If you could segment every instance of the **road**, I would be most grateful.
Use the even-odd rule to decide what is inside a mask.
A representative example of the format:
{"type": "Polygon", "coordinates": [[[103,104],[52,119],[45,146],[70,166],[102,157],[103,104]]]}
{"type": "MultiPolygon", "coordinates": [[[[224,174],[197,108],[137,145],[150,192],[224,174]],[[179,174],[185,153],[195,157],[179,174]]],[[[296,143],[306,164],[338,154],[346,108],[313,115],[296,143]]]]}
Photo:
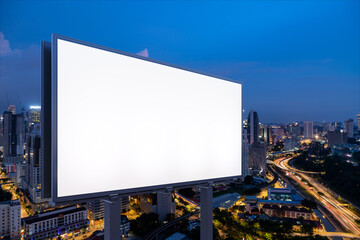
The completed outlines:
{"type": "Polygon", "coordinates": [[[331,194],[328,192],[327,188],[314,179],[303,173],[303,171],[298,171],[294,168],[290,167],[288,163],[291,158],[274,160],[274,164],[286,172],[287,176],[294,180],[297,183],[304,188],[330,212],[337,221],[341,224],[343,228],[356,235],[360,235],[360,227],[356,224],[355,219],[360,219],[357,215],[348,209],[331,194]],[[302,179],[306,180],[311,186],[303,182],[302,179]]]}

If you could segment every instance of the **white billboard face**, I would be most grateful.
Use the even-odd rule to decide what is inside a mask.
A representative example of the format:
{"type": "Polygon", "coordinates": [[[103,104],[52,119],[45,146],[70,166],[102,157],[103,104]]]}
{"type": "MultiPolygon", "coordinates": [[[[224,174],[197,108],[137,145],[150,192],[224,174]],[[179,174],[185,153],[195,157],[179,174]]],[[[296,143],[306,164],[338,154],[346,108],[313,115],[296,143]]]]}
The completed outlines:
{"type": "Polygon", "coordinates": [[[54,149],[56,149],[53,161],[55,172],[55,198],[75,197],[79,195],[118,191],[130,192],[135,189],[172,184],[241,176],[242,116],[242,93],[241,84],[235,83],[131,56],[54,37],[55,45],[55,56],[53,70],[56,69],[54,86],[57,112],[53,115],[57,133],[54,149]]]}

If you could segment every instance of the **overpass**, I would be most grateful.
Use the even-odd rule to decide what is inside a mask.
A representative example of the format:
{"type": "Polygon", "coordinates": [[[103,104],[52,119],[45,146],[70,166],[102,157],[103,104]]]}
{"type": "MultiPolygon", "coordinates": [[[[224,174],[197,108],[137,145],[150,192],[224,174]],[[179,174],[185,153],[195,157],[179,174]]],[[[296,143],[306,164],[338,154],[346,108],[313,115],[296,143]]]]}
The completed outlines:
{"type": "Polygon", "coordinates": [[[282,166],[282,161],[283,163],[284,161],[287,166],[286,167],[290,170],[294,172],[302,173],[312,175],[310,176],[321,174],[323,173],[321,172],[305,171],[297,169],[291,166],[290,163],[290,162],[295,159],[293,158],[289,160],[289,159],[282,160],[280,163],[282,166]]]}

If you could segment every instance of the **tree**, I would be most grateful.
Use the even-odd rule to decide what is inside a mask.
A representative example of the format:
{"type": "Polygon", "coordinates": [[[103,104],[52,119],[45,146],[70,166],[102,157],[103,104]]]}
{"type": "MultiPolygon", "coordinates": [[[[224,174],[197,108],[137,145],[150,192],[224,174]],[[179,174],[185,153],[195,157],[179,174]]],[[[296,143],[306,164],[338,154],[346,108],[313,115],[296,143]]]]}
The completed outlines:
{"type": "Polygon", "coordinates": [[[316,202],[312,200],[305,199],[301,201],[301,204],[305,207],[312,209],[315,209],[317,206],[316,202]]]}
{"type": "Polygon", "coordinates": [[[309,224],[303,223],[300,228],[301,233],[303,233],[309,235],[309,236],[313,235],[313,227],[309,224]]]}
{"type": "Polygon", "coordinates": [[[10,192],[4,191],[0,186],[0,202],[4,201],[8,201],[12,199],[12,194],[10,192]]]}
{"type": "Polygon", "coordinates": [[[195,227],[195,228],[191,230],[189,234],[190,238],[195,240],[196,239],[200,239],[200,227],[195,227]]]}
{"type": "Polygon", "coordinates": [[[249,188],[244,191],[244,194],[247,195],[256,195],[256,194],[260,193],[261,190],[260,189],[256,187],[251,187],[253,188],[249,188]]]}
{"type": "Polygon", "coordinates": [[[246,184],[251,184],[253,180],[253,176],[249,175],[245,177],[244,182],[246,184]]]}
{"type": "Polygon", "coordinates": [[[130,222],[131,226],[131,230],[136,234],[141,235],[139,236],[144,236],[159,226],[160,226],[159,219],[159,215],[154,213],[151,213],[147,214],[145,213],[143,214],[135,220],[131,220],[130,222]]]}

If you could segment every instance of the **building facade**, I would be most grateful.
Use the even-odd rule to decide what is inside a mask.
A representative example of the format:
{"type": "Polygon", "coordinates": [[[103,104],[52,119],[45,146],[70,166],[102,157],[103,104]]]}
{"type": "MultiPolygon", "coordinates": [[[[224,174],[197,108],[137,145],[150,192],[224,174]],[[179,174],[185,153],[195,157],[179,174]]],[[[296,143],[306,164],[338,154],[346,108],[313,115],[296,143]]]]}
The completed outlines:
{"type": "Polygon", "coordinates": [[[272,126],[268,125],[261,125],[261,133],[262,141],[266,143],[269,146],[273,144],[272,137],[272,126]]]}
{"type": "Polygon", "coordinates": [[[305,139],[309,139],[313,138],[313,122],[311,121],[304,121],[304,137],[305,139]]]}
{"type": "Polygon", "coordinates": [[[241,170],[243,178],[250,174],[249,169],[249,146],[247,136],[247,129],[244,129],[243,137],[242,142],[242,166],[241,164],[242,169],[241,170]]]}
{"type": "Polygon", "coordinates": [[[344,121],[344,133],[346,133],[348,138],[352,138],[354,134],[354,130],[353,119],[348,119],[350,120],[344,121]]]}
{"type": "Polygon", "coordinates": [[[26,113],[26,132],[32,132],[37,124],[38,125],[40,126],[40,122],[41,108],[40,106],[30,106],[30,108],[26,113]]]}
{"type": "Polygon", "coordinates": [[[24,239],[28,240],[35,240],[50,239],[57,236],[62,237],[68,234],[74,233],[80,231],[85,231],[89,224],[89,220],[87,218],[87,212],[86,208],[82,207],[77,208],[75,205],[71,207],[67,207],[47,212],[42,213],[34,216],[23,219],[24,229],[24,239]]]}
{"type": "Polygon", "coordinates": [[[248,138],[249,144],[252,144],[256,142],[259,142],[259,118],[257,112],[253,110],[251,110],[248,117],[247,122],[247,126],[248,130],[247,135],[248,133],[248,138]]]}
{"type": "Polygon", "coordinates": [[[5,111],[3,117],[3,135],[4,149],[3,147],[4,162],[10,162],[19,160],[23,159],[24,151],[25,131],[24,118],[24,114],[14,114],[8,111],[5,111]]]}
{"type": "Polygon", "coordinates": [[[265,175],[266,171],[266,154],[267,148],[266,143],[264,143],[256,142],[249,146],[249,168],[253,174],[260,174],[265,175]]]}
{"type": "MultiPolygon", "coordinates": [[[[95,200],[87,202],[86,207],[88,211],[88,215],[90,220],[94,220],[95,221],[104,218],[104,204],[103,200],[98,199],[96,200],[95,200]]],[[[129,206],[130,202],[129,201],[129,197],[122,197],[120,201],[121,201],[121,212],[126,212],[129,210],[129,206]]]]}
{"type": "Polygon", "coordinates": [[[340,130],[336,130],[334,131],[330,131],[327,133],[328,145],[330,147],[334,147],[334,145],[339,145],[346,144],[347,142],[347,134],[346,134],[340,130]]]}
{"type": "Polygon", "coordinates": [[[295,138],[286,138],[284,141],[284,149],[285,151],[296,150],[294,149],[299,148],[300,144],[299,139],[295,138]]]}
{"type": "Polygon", "coordinates": [[[275,216],[283,218],[293,218],[297,219],[301,217],[305,219],[306,220],[310,220],[311,218],[311,213],[308,209],[295,207],[296,206],[287,207],[289,206],[280,206],[276,205],[264,204],[262,208],[263,212],[268,215],[271,216],[275,216]]]}
{"type": "Polygon", "coordinates": [[[8,238],[13,239],[20,239],[21,235],[21,215],[20,213],[21,209],[20,202],[17,200],[12,200],[10,201],[0,202],[0,239],[4,238],[4,239],[8,238]]]}

